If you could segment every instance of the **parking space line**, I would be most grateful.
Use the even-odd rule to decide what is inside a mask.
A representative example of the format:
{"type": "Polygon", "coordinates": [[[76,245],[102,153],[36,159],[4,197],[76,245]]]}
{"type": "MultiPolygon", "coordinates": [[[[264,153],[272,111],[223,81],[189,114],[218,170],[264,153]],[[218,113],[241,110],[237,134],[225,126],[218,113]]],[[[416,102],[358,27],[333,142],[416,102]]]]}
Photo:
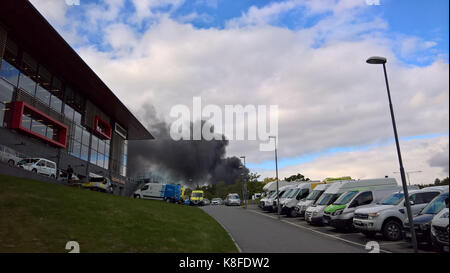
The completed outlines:
{"type": "MultiPolygon", "coordinates": [[[[294,226],[309,230],[313,232],[319,233],[319,234],[323,235],[339,240],[352,244],[356,245],[361,246],[364,248],[367,246],[359,243],[358,243],[333,235],[325,233],[321,231],[315,230],[311,228],[300,225],[286,220],[281,220],[281,221],[294,226]]],[[[255,213],[269,217],[274,219],[278,219],[279,218],[271,216],[258,212],[259,211],[249,210],[255,213]]],[[[388,253],[392,253],[392,252],[385,250],[384,250],[380,248],[380,252],[388,253]]]]}

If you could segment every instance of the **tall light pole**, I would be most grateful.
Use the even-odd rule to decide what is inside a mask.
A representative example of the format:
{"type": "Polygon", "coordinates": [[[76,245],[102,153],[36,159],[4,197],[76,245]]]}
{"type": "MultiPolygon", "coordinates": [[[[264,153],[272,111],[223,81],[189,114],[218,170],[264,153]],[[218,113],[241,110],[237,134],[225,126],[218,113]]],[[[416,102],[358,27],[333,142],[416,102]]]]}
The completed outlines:
{"type": "MultiPolygon", "coordinates": [[[[411,186],[411,183],[409,174],[414,173],[420,173],[423,171],[418,170],[420,171],[406,171],[407,181],[408,179],[408,185],[411,186]]],[[[398,172],[393,172],[396,173],[400,173],[398,172]]]]}
{"type": "MultiPolygon", "coordinates": [[[[246,176],[243,182],[243,195],[245,208],[247,208],[247,198],[248,200],[247,193],[247,176],[246,176]]],[[[242,171],[245,171],[246,163],[245,159],[247,158],[244,156],[240,156],[241,160],[242,158],[244,162],[244,170],[242,171]]]]}
{"type": "Polygon", "coordinates": [[[414,226],[413,219],[411,211],[411,206],[406,182],[405,173],[402,160],[399,142],[395,120],[391,98],[386,69],[386,65],[387,59],[383,57],[375,56],[366,60],[367,63],[372,64],[382,64],[385,78],[385,80],[389,102],[390,111],[397,150],[397,153],[400,167],[400,171],[402,183],[403,190],[405,197],[405,203],[407,211],[408,220],[409,222],[412,242],[415,254],[418,250],[417,247],[417,243],[414,226]]]}
{"type": "Polygon", "coordinates": [[[278,171],[277,154],[277,145],[276,136],[269,136],[269,139],[273,138],[275,142],[275,154],[276,172],[276,179],[277,183],[276,183],[277,201],[277,209],[278,219],[280,219],[280,210],[279,193],[279,186],[278,171]]]}

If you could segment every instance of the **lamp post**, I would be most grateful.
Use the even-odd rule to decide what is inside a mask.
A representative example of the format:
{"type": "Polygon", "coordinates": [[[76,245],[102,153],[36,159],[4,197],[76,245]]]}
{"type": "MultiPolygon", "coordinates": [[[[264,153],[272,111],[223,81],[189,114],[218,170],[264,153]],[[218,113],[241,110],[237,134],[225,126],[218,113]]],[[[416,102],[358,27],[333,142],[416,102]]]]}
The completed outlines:
{"type": "Polygon", "coordinates": [[[276,136],[269,136],[269,139],[273,138],[275,142],[275,154],[276,172],[276,179],[277,183],[276,183],[277,201],[277,209],[278,219],[280,219],[280,210],[279,193],[279,187],[278,170],[277,153],[277,145],[276,136]]]}
{"type": "Polygon", "coordinates": [[[411,235],[414,252],[417,253],[417,243],[414,226],[409,197],[406,181],[405,175],[405,171],[403,165],[400,148],[396,125],[395,120],[391,98],[386,69],[386,65],[387,59],[383,57],[375,56],[365,60],[369,64],[382,64],[383,68],[388,97],[391,117],[395,139],[399,164],[403,190],[405,197],[405,203],[407,211],[408,220],[409,222],[411,235]]]}
{"type": "MultiPolygon", "coordinates": [[[[247,183],[246,185],[247,181],[247,176],[246,176],[243,182],[243,192],[244,204],[246,210],[247,208],[247,183]]],[[[244,156],[240,156],[241,160],[242,158],[244,162],[244,170],[245,172],[246,162],[246,157],[244,156]]],[[[244,176],[244,173],[243,174],[244,176]]]]}

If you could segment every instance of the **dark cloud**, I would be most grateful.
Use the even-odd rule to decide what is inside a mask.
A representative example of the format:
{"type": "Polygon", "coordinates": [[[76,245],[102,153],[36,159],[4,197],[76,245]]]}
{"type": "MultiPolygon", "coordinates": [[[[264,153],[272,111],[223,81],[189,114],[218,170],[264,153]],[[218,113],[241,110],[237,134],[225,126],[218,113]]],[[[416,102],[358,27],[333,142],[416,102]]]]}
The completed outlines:
{"type": "Polygon", "coordinates": [[[188,183],[191,178],[194,183],[204,183],[202,182],[215,183],[222,181],[229,184],[234,182],[243,172],[248,173],[248,169],[241,169],[242,163],[240,159],[236,157],[226,157],[226,148],[228,144],[228,140],[214,140],[210,141],[204,140],[186,140],[174,141],[170,136],[169,125],[156,117],[156,112],[153,106],[149,105],[143,105],[144,114],[143,119],[149,129],[156,139],[149,141],[129,141],[129,148],[128,169],[131,176],[151,170],[160,173],[165,173],[170,177],[176,180],[182,180],[188,183]]]}

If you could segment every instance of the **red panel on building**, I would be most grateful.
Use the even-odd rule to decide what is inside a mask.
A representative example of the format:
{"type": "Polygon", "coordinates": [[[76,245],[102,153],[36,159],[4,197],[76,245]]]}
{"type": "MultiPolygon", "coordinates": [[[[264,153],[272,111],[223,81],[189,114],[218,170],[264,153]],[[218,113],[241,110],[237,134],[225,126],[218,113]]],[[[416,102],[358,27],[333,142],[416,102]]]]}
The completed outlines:
{"type": "Polygon", "coordinates": [[[67,126],[54,119],[22,101],[17,101],[9,103],[11,107],[13,112],[11,117],[10,128],[15,129],[40,139],[57,147],[66,148],[67,142],[67,136],[68,130],[67,126]],[[28,116],[34,120],[38,120],[40,123],[52,128],[53,130],[53,139],[33,131],[29,128],[26,127],[22,124],[24,112],[28,116]]]}
{"type": "Polygon", "coordinates": [[[111,125],[102,119],[98,116],[95,116],[94,123],[94,131],[100,138],[105,139],[111,139],[112,127],[111,125]]]}

